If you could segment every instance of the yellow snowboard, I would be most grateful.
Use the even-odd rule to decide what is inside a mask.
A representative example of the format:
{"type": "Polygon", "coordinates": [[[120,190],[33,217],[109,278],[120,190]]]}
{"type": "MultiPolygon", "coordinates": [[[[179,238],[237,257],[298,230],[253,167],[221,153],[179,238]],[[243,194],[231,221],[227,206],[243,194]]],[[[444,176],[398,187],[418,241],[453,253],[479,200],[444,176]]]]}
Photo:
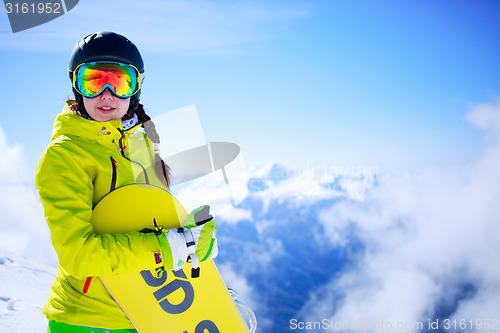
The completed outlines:
{"type": "MultiPolygon", "coordinates": [[[[170,332],[175,333],[249,333],[248,329],[229,293],[213,261],[200,262],[200,278],[191,278],[191,263],[187,263],[183,270],[164,272],[158,277],[154,270],[114,276],[100,276],[101,281],[139,332],[144,333],[170,332]]],[[[92,222],[95,233],[123,233],[131,231],[139,231],[145,228],[154,229],[154,221],[166,229],[179,228],[189,215],[177,200],[166,191],[156,186],[143,184],[133,184],[116,189],[103,198],[94,209],[92,222]],[[130,198],[134,198],[134,204],[123,204],[130,203],[130,198]]]]}

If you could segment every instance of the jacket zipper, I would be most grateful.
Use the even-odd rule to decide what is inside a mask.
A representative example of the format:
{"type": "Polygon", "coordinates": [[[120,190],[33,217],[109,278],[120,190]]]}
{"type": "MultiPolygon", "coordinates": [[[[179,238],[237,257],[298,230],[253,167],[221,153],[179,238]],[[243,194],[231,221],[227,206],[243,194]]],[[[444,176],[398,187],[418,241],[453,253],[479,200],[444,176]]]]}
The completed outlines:
{"type": "Polygon", "coordinates": [[[112,157],[114,156],[110,156],[110,158],[112,165],[113,170],[112,172],[112,176],[111,183],[110,192],[114,190],[115,190],[116,186],[117,176],[117,165],[116,160],[112,157]]]}
{"type": "Polygon", "coordinates": [[[123,130],[118,129],[121,133],[122,136],[121,137],[119,141],[119,149],[121,153],[122,156],[130,162],[140,166],[143,171],[145,179],[145,183],[148,184],[149,184],[149,178],[147,173],[146,170],[143,165],[138,162],[130,160],[125,154],[125,151],[123,145],[123,140],[125,136],[125,131],[123,130]]]}

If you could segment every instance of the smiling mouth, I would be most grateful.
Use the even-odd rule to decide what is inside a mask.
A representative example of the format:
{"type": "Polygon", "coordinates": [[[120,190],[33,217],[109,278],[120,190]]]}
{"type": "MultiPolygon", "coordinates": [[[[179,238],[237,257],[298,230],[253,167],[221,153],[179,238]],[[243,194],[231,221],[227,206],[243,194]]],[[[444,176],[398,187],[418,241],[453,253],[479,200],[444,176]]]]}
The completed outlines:
{"type": "Polygon", "coordinates": [[[115,110],[115,108],[113,107],[98,107],[99,110],[103,112],[111,112],[115,110]]]}

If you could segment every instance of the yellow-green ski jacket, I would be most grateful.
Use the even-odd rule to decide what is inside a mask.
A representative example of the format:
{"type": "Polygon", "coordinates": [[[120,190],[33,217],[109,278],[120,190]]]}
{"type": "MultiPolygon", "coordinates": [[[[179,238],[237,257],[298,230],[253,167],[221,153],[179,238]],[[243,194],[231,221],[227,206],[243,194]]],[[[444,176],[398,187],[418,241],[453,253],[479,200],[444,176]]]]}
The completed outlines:
{"type": "MultiPolygon", "coordinates": [[[[44,152],[37,167],[36,182],[48,225],[51,232],[51,239],[59,260],[58,274],[52,286],[49,298],[42,311],[50,319],[70,324],[98,328],[117,329],[134,328],[130,322],[96,276],[135,272],[162,266],[156,262],[155,253],[162,253],[157,236],[153,233],[132,232],[124,234],[95,234],[91,224],[92,210],[103,197],[115,188],[134,183],[147,183],[166,188],[154,173],[154,156],[151,142],[147,137],[142,126],[138,125],[126,131],[122,130],[122,120],[103,122],[88,120],[75,114],[68,101],[55,121],[51,143],[44,152]],[[83,292],[87,277],[93,277],[86,293],[83,292]]],[[[134,205],[134,198],[130,197],[123,205],[134,205]]]]}

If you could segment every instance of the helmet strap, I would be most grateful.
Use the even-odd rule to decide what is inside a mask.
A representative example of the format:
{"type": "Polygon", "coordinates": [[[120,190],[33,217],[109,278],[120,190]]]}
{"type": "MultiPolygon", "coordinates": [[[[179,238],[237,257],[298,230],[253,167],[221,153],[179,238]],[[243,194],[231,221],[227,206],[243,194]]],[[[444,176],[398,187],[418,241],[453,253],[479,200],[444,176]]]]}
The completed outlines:
{"type": "Polygon", "coordinates": [[[73,91],[76,103],[77,103],[78,110],[76,111],[85,117],[90,118],[90,116],[87,112],[84,106],[83,100],[83,96],[79,93],[73,88],[73,91]]]}

